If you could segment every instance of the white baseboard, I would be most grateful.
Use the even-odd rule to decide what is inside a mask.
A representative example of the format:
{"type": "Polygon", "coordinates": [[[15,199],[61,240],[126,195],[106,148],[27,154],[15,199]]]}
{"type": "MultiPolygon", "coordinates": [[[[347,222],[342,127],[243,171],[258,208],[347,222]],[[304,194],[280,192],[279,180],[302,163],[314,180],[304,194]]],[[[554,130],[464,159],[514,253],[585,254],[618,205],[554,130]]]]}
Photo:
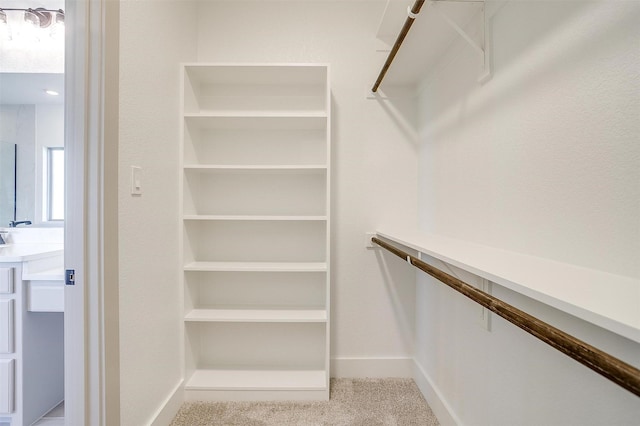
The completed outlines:
{"type": "Polygon", "coordinates": [[[177,413],[184,401],[184,396],[183,381],[181,380],[164,402],[160,408],[152,418],[152,421],[148,424],[151,426],[165,426],[169,425],[177,413]]]}
{"type": "Polygon", "coordinates": [[[460,420],[437,387],[419,363],[414,361],[414,373],[413,378],[421,392],[442,426],[462,426],[463,424],[460,420]]]}
{"type": "Polygon", "coordinates": [[[340,378],[381,378],[390,377],[413,378],[414,363],[413,358],[335,358],[331,359],[331,377],[340,378]]]}

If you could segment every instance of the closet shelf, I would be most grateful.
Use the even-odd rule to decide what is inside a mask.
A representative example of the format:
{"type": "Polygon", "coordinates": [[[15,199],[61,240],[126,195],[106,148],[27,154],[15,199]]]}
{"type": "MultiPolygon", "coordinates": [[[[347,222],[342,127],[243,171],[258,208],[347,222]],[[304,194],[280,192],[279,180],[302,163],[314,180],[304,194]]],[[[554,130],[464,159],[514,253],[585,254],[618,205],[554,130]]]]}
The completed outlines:
{"type": "Polygon", "coordinates": [[[223,272],[325,272],[327,269],[327,264],[323,262],[207,262],[200,261],[188,263],[184,266],[184,271],[200,271],[223,272]]]}
{"type": "Polygon", "coordinates": [[[273,215],[184,215],[183,220],[188,221],[326,221],[328,216],[315,216],[293,215],[284,216],[284,215],[277,216],[273,215]]]}
{"type": "Polygon", "coordinates": [[[185,390],[324,390],[327,385],[327,377],[324,370],[246,370],[238,369],[234,370],[218,369],[197,369],[186,382],[185,390]]]}
{"type": "Polygon", "coordinates": [[[312,110],[308,111],[265,111],[255,110],[249,111],[241,110],[221,111],[215,110],[213,111],[203,111],[190,113],[186,112],[184,114],[185,119],[198,118],[264,118],[326,118],[327,114],[326,111],[316,111],[312,110]]]}
{"type": "Polygon", "coordinates": [[[323,309],[224,309],[214,308],[212,309],[194,309],[188,312],[185,316],[185,322],[257,322],[264,323],[297,322],[327,322],[327,312],[323,309]]]}
{"type": "Polygon", "coordinates": [[[209,130],[238,130],[242,131],[255,130],[321,130],[326,129],[327,123],[327,114],[319,112],[311,114],[307,113],[287,113],[279,112],[277,113],[253,114],[242,113],[232,114],[192,113],[185,113],[184,120],[187,126],[192,129],[209,130]]]}
{"type": "MultiPolygon", "coordinates": [[[[486,49],[491,46],[485,38],[484,27],[485,22],[484,11],[484,0],[441,0],[426,2],[417,17],[392,63],[381,87],[398,86],[419,87],[425,78],[430,78],[454,47],[458,38],[468,43],[473,55],[477,55],[481,82],[490,76],[490,69],[486,49]]],[[[414,4],[413,0],[400,1],[388,0],[376,36],[380,40],[387,46],[392,47],[407,17],[407,8],[414,4]]],[[[381,63],[385,63],[382,56],[381,63]]]]}
{"type": "Polygon", "coordinates": [[[326,172],[327,168],[325,165],[240,165],[214,165],[188,164],[183,166],[185,171],[191,171],[199,173],[284,173],[309,173],[313,174],[326,172]]]}
{"type": "Polygon", "coordinates": [[[483,278],[625,337],[640,343],[640,280],[613,274],[557,261],[439,236],[421,233],[415,230],[397,229],[385,229],[377,231],[378,236],[405,246],[483,278]]]}

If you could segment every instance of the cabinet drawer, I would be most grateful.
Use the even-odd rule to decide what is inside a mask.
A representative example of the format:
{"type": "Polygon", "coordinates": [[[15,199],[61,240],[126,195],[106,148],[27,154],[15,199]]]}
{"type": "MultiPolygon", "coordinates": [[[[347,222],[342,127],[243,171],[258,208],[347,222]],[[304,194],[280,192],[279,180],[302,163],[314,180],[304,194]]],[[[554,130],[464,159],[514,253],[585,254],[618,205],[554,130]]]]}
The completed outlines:
{"type": "Polygon", "coordinates": [[[14,268],[8,268],[2,267],[4,268],[0,268],[0,294],[6,294],[14,292],[14,280],[13,282],[14,274],[14,268]]]}
{"type": "Polygon", "coordinates": [[[0,353],[14,353],[14,299],[9,299],[7,300],[0,300],[0,353]]]}
{"type": "Polygon", "coordinates": [[[64,312],[64,285],[63,281],[30,281],[28,286],[27,309],[32,312],[64,312]]]}
{"type": "Polygon", "coordinates": [[[0,414],[11,414],[14,410],[14,369],[15,361],[12,359],[0,359],[0,414]]]}

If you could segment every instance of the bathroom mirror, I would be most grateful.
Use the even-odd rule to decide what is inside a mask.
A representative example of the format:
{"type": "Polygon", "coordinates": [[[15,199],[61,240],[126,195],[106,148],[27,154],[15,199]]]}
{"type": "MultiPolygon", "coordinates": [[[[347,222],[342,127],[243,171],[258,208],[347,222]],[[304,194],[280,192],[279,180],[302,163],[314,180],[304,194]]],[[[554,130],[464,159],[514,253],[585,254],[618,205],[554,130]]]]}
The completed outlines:
{"type": "MultiPolygon", "coordinates": [[[[4,226],[14,219],[15,191],[15,159],[16,145],[11,143],[0,140],[0,226],[4,226]]],[[[0,123],[2,123],[1,118],[0,123]]]]}
{"type": "Polygon", "coordinates": [[[0,153],[0,227],[8,227],[10,221],[31,221],[33,226],[63,226],[63,220],[58,207],[64,203],[63,182],[62,187],[56,183],[62,181],[59,177],[63,171],[63,162],[59,161],[64,144],[64,75],[44,73],[0,73],[0,141],[2,145],[0,153]],[[14,179],[6,176],[13,173],[15,177],[15,194],[12,186],[14,179]]]}

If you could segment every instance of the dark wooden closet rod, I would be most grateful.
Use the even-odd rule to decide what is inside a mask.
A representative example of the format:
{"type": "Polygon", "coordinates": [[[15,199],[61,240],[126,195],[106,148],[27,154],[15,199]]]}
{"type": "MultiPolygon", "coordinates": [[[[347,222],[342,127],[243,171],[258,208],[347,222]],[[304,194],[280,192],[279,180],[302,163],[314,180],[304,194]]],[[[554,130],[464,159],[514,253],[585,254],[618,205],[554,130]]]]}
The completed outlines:
{"type": "MultiPolygon", "coordinates": [[[[398,51],[410,29],[415,19],[416,18],[409,15],[405,21],[404,25],[396,40],[394,45],[387,58],[386,62],[381,70],[375,83],[372,88],[372,92],[376,92],[385,76],[398,51]]],[[[411,9],[412,15],[417,15],[425,2],[425,0],[416,0],[411,9]]]]}
{"type": "Polygon", "coordinates": [[[444,272],[397,248],[373,236],[372,242],[387,250],[459,292],[532,335],[629,391],[640,397],[640,370],[582,341],[524,312],[444,272]]]}

